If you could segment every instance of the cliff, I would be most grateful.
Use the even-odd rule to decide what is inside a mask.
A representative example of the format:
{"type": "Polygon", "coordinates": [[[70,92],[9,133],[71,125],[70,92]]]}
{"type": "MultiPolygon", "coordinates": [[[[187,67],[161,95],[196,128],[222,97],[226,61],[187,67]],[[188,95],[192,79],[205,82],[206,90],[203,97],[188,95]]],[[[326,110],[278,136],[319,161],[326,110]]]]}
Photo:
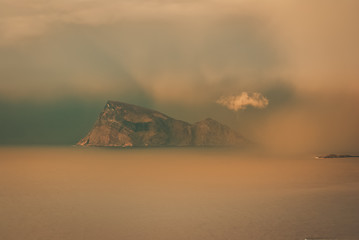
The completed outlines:
{"type": "Polygon", "coordinates": [[[78,142],[77,145],[86,146],[117,146],[124,147],[179,146],[236,146],[248,143],[248,141],[239,134],[232,130],[228,127],[212,119],[208,118],[202,121],[192,124],[179,120],[177,120],[157,111],[130,104],[113,101],[108,101],[94,126],[87,136],[78,142]]]}

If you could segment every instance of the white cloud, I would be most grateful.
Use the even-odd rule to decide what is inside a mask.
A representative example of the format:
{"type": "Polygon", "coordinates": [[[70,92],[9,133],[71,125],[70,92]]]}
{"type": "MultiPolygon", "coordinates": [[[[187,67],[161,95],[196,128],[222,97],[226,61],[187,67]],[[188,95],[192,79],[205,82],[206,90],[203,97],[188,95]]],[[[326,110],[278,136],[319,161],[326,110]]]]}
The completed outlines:
{"type": "Polygon", "coordinates": [[[260,93],[255,92],[251,94],[248,94],[247,92],[243,92],[239,95],[235,96],[222,96],[215,102],[221,105],[226,107],[231,110],[236,111],[243,109],[245,109],[249,106],[250,106],[261,109],[266,108],[269,102],[267,98],[265,97],[260,93]]]}

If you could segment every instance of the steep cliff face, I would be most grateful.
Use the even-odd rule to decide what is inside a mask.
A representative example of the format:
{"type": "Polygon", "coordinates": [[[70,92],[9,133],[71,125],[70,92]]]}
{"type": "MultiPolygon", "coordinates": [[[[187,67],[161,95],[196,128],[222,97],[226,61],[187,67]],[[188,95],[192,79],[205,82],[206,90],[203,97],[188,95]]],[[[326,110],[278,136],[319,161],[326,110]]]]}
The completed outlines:
{"type": "Polygon", "coordinates": [[[212,119],[208,119],[192,124],[179,120],[174,119],[157,111],[152,110],[138,106],[114,101],[108,101],[103,111],[100,115],[93,128],[88,135],[78,142],[77,145],[86,146],[114,146],[129,147],[136,146],[140,147],[145,146],[217,146],[240,145],[248,143],[243,137],[228,127],[212,119]]]}

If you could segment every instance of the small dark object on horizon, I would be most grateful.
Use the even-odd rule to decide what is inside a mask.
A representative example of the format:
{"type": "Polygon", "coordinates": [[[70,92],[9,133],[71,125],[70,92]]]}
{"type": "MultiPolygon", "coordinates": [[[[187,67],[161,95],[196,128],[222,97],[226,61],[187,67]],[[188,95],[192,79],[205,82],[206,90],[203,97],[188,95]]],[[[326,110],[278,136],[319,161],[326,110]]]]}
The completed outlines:
{"type": "Polygon", "coordinates": [[[314,157],[320,159],[327,158],[346,158],[359,157],[359,156],[348,155],[348,154],[343,155],[333,154],[328,154],[330,155],[320,156],[319,156],[314,157]]]}

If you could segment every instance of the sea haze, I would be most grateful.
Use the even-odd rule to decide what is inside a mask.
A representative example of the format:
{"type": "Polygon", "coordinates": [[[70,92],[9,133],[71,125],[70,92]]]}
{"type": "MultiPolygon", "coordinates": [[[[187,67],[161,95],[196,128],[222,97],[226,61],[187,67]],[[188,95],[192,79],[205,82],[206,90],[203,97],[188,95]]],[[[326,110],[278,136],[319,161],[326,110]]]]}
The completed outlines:
{"type": "Polygon", "coordinates": [[[258,154],[245,153],[223,148],[186,148],[126,149],[92,148],[1,147],[0,152],[0,239],[7,240],[75,240],[119,240],[178,240],[182,239],[205,240],[237,239],[242,240],[283,240],[316,238],[359,239],[359,159],[315,159],[310,156],[270,157],[258,154]]]}

